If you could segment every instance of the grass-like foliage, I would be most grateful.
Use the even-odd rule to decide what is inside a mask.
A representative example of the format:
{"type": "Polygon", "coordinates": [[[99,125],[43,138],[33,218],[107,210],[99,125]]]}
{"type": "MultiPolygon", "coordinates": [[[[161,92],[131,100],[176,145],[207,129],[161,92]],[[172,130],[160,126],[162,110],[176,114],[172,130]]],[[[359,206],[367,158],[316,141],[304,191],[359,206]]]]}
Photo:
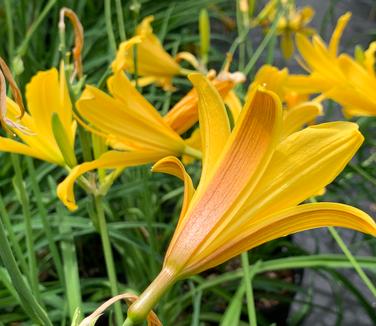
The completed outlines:
{"type": "MultiPolygon", "coordinates": [[[[116,169],[106,190],[92,186],[106,178],[104,169],[87,172],[73,190],[78,210],[70,212],[56,196],[57,185],[63,181],[76,162],[49,162],[13,153],[6,153],[0,145],[0,325],[77,325],[106,301],[117,294],[128,293],[139,295],[159,273],[183,205],[184,189],[182,181],[165,174],[150,172],[151,164],[116,169]]],[[[68,91],[73,104],[80,96],[86,83],[107,92],[106,80],[111,74],[111,64],[115,58],[120,43],[134,36],[137,26],[146,16],[154,15],[153,31],[165,49],[172,57],[184,51],[195,55],[202,67],[219,71],[225,67],[226,52],[233,56],[230,71],[244,72],[247,82],[235,86],[235,92],[242,101],[259,68],[265,64],[301,70],[296,63],[299,44],[295,44],[295,32],[310,37],[309,18],[296,30],[285,31],[278,22],[288,16],[282,2],[275,1],[275,12],[260,15],[266,1],[192,0],[103,0],[3,0],[0,4],[0,55],[8,64],[22,94],[26,94],[26,86],[37,72],[59,67],[63,58],[67,77],[74,70],[72,50],[76,37],[67,17],[64,32],[59,27],[60,11],[63,6],[72,9],[82,23],[85,43],[82,51],[83,77],[72,83],[68,80],[68,91]]],[[[356,309],[367,325],[376,324],[376,240],[371,235],[331,227],[302,233],[296,242],[293,235],[265,243],[218,266],[175,283],[161,298],[154,311],[164,325],[194,326],[209,325],[233,326],[258,325],[301,325],[315,314],[325,315],[335,325],[346,325],[347,310],[356,309]],[[316,300],[323,288],[332,299],[330,305],[316,300]]],[[[306,202],[331,201],[356,206],[371,215],[375,215],[376,157],[376,119],[374,114],[348,118],[358,124],[365,141],[351,161],[325,191],[306,202]]],[[[145,86],[135,83],[142,95],[164,116],[192,87],[186,76],[191,64],[183,60],[181,74],[173,77],[170,88],[154,84],[145,86]]],[[[99,131],[93,136],[79,122],[73,153],[62,152],[81,163],[98,157],[108,148],[99,131]]],[[[321,24],[321,34],[326,42],[337,21],[337,1],[320,1],[326,9],[314,19],[321,24]]],[[[97,325],[123,325],[128,307],[120,301],[111,306],[97,321],[97,325]]],[[[346,120],[341,111],[338,99],[327,97],[320,121],[346,120]]],[[[199,183],[202,165],[196,152],[178,152],[198,157],[185,166],[195,186],[199,183]]],[[[137,80],[142,70],[135,61],[133,71],[127,71],[130,80],[137,80]]],[[[62,133],[61,121],[55,121],[54,135],[62,133]]],[[[193,128],[187,128],[181,138],[191,137],[193,128]]],[[[236,124],[231,109],[227,107],[231,125],[236,124]]],[[[75,116],[84,112],[79,103],[74,109],[75,116]]],[[[20,140],[2,129],[1,136],[20,140]]],[[[67,150],[68,145],[62,141],[58,146],[67,150]]],[[[348,45],[352,56],[356,44],[348,45]]],[[[365,53],[358,47],[358,58],[365,53]]]]}

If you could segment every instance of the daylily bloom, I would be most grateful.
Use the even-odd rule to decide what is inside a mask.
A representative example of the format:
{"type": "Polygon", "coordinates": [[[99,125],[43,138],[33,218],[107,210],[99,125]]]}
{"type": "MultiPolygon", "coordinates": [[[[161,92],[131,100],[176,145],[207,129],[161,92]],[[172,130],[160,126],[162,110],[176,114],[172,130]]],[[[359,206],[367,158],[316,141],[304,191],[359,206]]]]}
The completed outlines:
{"type": "MultiPolygon", "coordinates": [[[[162,86],[166,89],[172,89],[171,81],[174,76],[181,75],[184,71],[170,54],[165,51],[161,43],[154,33],[150,24],[154,18],[153,16],[149,16],[144,19],[136,29],[135,39],[133,37],[133,45],[137,44],[137,74],[142,77],[138,82],[142,86],[152,83],[156,83],[162,86]]],[[[116,57],[112,64],[112,69],[115,73],[120,70],[126,70],[132,73],[135,73],[134,60],[134,47],[129,45],[129,40],[120,44],[116,57]]]]}
{"type": "Polygon", "coordinates": [[[68,176],[58,187],[57,192],[58,196],[67,207],[72,210],[77,208],[74,197],[73,188],[75,180],[84,173],[99,168],[118,169],[155,162],[164,157],[172,155],[176,156],[187,155],[200,158],[201,153],[188,145],[164,120],[157,111],[135,88],[122,71],[119,71],[108,79],[108,88],[112,96],[93,86],[87,86],[76,104],[80,116],[88,123],[81,121],[83,125],[94,133],[103,137],[114,150],[108,151],[92,162],[86,162],[73,168],[68,176]]]}
{"type": "Polygon", "coordinates": [[[153,166],[153,170],[177,176],[184,181],[185,187],[183,207],[176,229],[167,251],[161,272],[128,311],[129,324],[141,322],[166,290],[178,280],[201,272],[224,262],[240,253],[277,238],[301,231],[324,226],[339,226],[353,229],[376,236],[376,223],[365,213],[351,206],[335,203],[315,203],[298,205],[329,183],[338,175],[360,146],[363,140],[356,124],[348,122],[335,122],[309,127],[291,135],[281,142],[282,110],[279,98],[275,94],[260,87],[247,102],[231,132],[224,105],[218,93],[206,78],[199,74],[192,74],[190,78],[200,96],[199,113],[203,144],[203,165],[201,178],[197,190],[193,189],[192,181],[177,157],[166,157],[153,166]]]}
{"type": "Polygon", "coordinates": [[[260,85],[268,90],[272,91],[278,95],[283,105],[283,118],[282,139],[301,129],[306,125],[312,123],[318,116],[322,114],[322,106],[319,101],[315,100],[309,101],[308,96],[299,94],[287,88],[289,77],[289,73],[287,68],[280,70],[278,68],[268,65],[263,65],[258,71],[252,84],[251,84],[247,93],[247,97],[252,97],[257,89],[260,85]]]}
{"type": "MultiPolygon", "coordinates": [[[[315,12],[313,8],[309,6],[306,6],[302,8],[296,8],[293,3],[283,3],[286,11],[285,15],[280,18],[278,22],[276,31],[279,36],[280,34],[280,46],[284,58],[288,59],[294,54],[294,45],[293,38],[296,33],[301,33],[307,35],[311,35],[315,34],[315,29],[306,26],[311,22],[315,12]]],[[[256,19],[254,23],[259,24],[265,27],[269,27],[276,18],[279,8],[279,1],[271,0],[265,6],[256,19]]]]}
{"type": "Polygon", "coordinates": [[[293,75],[289,77],[287,86],[292,89],[303,94],[323,93],[323,97],[329,98],[337,102],[343,106],[345,114],[349,116],[372,116],[376,115],[376,96],[374,90],[376,86],[376,77],[374,65],[374,58],[376,47],[375,43],[371,43],[369,48],[365,53],[363,60],[358,62],[346,54],[342,54],[338,55],[338,46],[343,32],[348,22],[351,17],[351,13],[347,13],[342,16],[339,19],[328,46],[324,42],[319,36],[315,35],[311,41],[306,37],[302,35],[297,35],[296,40],[299,51],[304,60],[303,67],[310,72],[310,76],[300,75],[293,75]]]}
{"type": "MultiPolygon", "coordinates": [[[[13,129],[21,141],[4,137],[0,137],[0,151],[17,153],[29,156],[62,166],[70,166],[75,164],[74,147],[74,143],[76,124],[72,119],[72,107],[63,70],[63,65],[61,65],[60,75],[55,68],[37,73],[26,87],[26,98],[28,111],[20,118],[19,123],[24,129],[13,129]],[[54,124],[57,125],[59,136],[55,138],[56,128],[54,134],[54,124]]],[[[20,110],[19,106],[11,99],[7,98],[7,115],[12,121],[18,117],[20,110]]]]}

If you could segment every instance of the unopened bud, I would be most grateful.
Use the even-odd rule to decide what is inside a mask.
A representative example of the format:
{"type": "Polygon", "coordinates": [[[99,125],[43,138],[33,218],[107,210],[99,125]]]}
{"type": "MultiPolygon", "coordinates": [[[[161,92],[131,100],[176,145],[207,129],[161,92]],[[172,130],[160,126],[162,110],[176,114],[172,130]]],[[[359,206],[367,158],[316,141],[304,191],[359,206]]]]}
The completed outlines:
{"type": "Polygon", "coordinates": [[[69,140],[68,136],[64,127],[57,113],[55,111],[52,115],[51,120],[52,130],[57,144],[64,159],[66,164],[70,167],[73,167],[77,165],[77,161],[75,156],[74,149],[72,145],[69,140]]]}
{"type": "Polygon", "coordinates": [[[199,21],[200,43],[200,50],[201,60],[202,60],[204,64],[206,64],[208,60],[208,55],[210,47],[210,22],[207,10],[203,8],[200,12],[199,21]]]}

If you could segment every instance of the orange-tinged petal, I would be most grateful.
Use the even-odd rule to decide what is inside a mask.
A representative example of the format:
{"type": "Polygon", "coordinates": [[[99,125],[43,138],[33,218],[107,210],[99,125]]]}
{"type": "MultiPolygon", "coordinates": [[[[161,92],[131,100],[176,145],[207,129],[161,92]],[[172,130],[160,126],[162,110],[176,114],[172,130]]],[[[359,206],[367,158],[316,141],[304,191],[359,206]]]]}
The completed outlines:
{"type": "Polygon", "coordinates": [[[252,193],[250,193],[244,204],[239,211],[236,219],[214,238],[212,242],[205,251],[201,250],[200,255],[196,255],[196,259],[203,258],[208,251],[213,252],[232,239],[234,234],[243,229],[247,229],[252,221],[299,204],[306,199],[318,193],[338,175],[353,156],[363,141],[363,136],[359,133],[357,124],[347,122],[332,122],[306,128],[289,136],[277,146],[269,165],[252,193]]]}
{"type": "Polygon", "coordinates": [[[293,206],[314,195],[332,181],[343,169],[353,156],[363,141],[363,137],[360,133],[356,124],[348,122],[332,122],[309,127],[292,134],[279,144],[270,163],[252,195],[248,200],[244,210],[250,213],[266,215],[272,212],[293,206]]]}
{"type": "Polygon", "coordinates": [[[89,171],[101,168],[109,169],[124,168],[141,165],[157,161],[166,155],[166,153],[160,152],[131,152],[109,151],[102,155],[96,160],[90,162],[86,162],[77,166],[72,169],[66,179],[57,186],[57,194],[59,198],[64,204],[66,207],[72,211],[77,209],[74,194],[74,183],[80,176],[89,171]]]}
{"type": "Polygon", "coordinates": [[[152,168],[152,172],[159,172],[169,174],[177,177],[181,179],[184,183],[184,194],[183,203],[179,219],[179,222],[175,230],[179,229],[180,226],[187,210],[190,202],[195,192],[191,178],[185,170],[184,166],[176,157],[170,156],[158,161],[152,168]]]}
{"type": "Polygon", "coordinates": [[[336,27],[333,33],[329,43],[329,50],[332,56],[335,57],[337,56],[338,48],[340,40],[342,36],[343,32],[347,25],[351,17],[351,12],[347,12],[338,19],[336,27]]]}
{"type": "Polygon", "coordinates": [[[188,274],[194,274],[215,266],[247,250],[249,250],[266,242],[298,232],[315,228],[330,226],[334,226],[347,228],[370,234],[376,237],[376,225],[373,219],[363,211],[347,205],[335,203],[312,203],[286,209],[260,219],[251,219],[247,228],[243,228],[239,233],[233,235],[230,241],[226,243],[218,250],[209,255],[203,260],[198,260],[190,266],[188,274]]]}
{"type": "MultiPolygon", "coordinates": [[[[181,134],[191,128],[198,120],[198,96],[196,91],[197,90],[193,89],[177,103],[175,105],[164,117],[165,122],[173,129],[178,133],[181,134]]],[[[211,81],[223,99],[234,86],[234,82],[230,80],[216,80],[211,81]]]]}
{"type": "Polygon", "coordinates": [[[166,256],[165,265],[172,269],[181,270],[184,266],[207,241],[208,237],[213,235],[213,231],[228,223],[223,223],[223,218],[231,214],[234,210],[246,198],[242,195],[251,191],[262,173],[264,166],[269,160],[274,147],[279,139],[281,124],[281,106],[277,96],[269,92],[260,90],[251,101],[246,104],[230,137],[217,163],[214,167],[214,173],[208,185],[200,183],[194,196],[181,226],[181,231],[175,233],[169,248],[170,255],[166,256]]]}
{"type": "Polygon", "coordinates": [[[298,131],[298,130],[302,129],[305,124],[310,123],[315,120],[318,116],[322,114],[322,106],[320,103],[309,101],[310,102],[305,102],[286,110],[284,113],[283,122],[283,127],[282,138],[285,138],[294,132],[298,131]]]}
{"type": "Polygon", "coordinates": [[[189,78],[198,93],[199,103],[198,107],[199,111],[200,129],[201,130],[203,159],[202,173],[200,183],[204,184],[209,181],[214,171],[214,166],[217,162],[230,135],[230,127],[228,118],[224,104],[218,92],[207,78],[201,74],[190,74],[189,78]]]}

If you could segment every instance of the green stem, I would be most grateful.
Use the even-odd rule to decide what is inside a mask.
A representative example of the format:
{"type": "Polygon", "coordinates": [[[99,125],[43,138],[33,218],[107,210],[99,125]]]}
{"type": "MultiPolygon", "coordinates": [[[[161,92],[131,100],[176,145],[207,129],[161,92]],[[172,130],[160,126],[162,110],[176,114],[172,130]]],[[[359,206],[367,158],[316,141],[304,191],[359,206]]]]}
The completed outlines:
{"type": "Polygon", "coordinates": [[[4,265],[7,270],[12,281],[13,285],[19,296],[22,306],[25,311],[36,324],[41,325],[52,326],[52,324],[48,317],[47,313],[45,311],[38,302],[32,291],[30,289],[24,279],[18,267],[15,259],[11,250],[4,228],[4,226],[0,218],[0,256],[4,265]]]}
{"type": "Polygon", "coordinates": [[[4,2],[6,14],[6,19],[7,29],[8,39],[9,59],[9,60],[13,59],[14,49],[15,44],[14,35],[14,31],[12,17],[13,17],[12,12],[12,6],[10,2],[10,0],[5,0],[4,2]]]}
{"type": "MultiPolygon", "coordinates": [[[[102,196],[99,195],[94,197],[95,206],[97,215],[99,231],[101,238],[105,261],[108,276],[110,284],[111,294],[113,297],[119,294],[116,274],[113,256],[111,246],[108,229],[102,204],[102,196]]],[[[121,306],[119,302],[114,304],[116,325],[122,325],[123,321],[121,306]]]]}
{"type": "Polygon", "coordinates": [[[186,154],[196,159],[200,160],[202,159],[202,155],[201,151],[187,145],[186,146],[184,149],[184,154],[186,154]]]}
{"type": "Polygon", "coordinates": [[[364,283],[368,288],[372,294],[376,297],[376,289],[374,285],[373,285],[371,281],[365,273],[360,265],[350,251],[334,227],[328,227],[328,229],[332,236],[336,241],[339,246],[362,280],[364,283]]]}
{"type": "Polygon", "coordinates": [[[133,304],[129,307],[128,312],[128,316],[123,326],[128,325],[133,325],[129,323],[132,321],[134,325],[143,322],[147,317],[147,316],[159,300],[164,293],[169,289],[176,280],[175,275],[168,269],[164,267],[159,274],[147,288],[133,304]]]}
{"type": "Polygon", "coordinates": [[[57,1],[58,0],[50,0],[45,6],[41,13],[38,17],[31,25],[27,31],[26,35],[22,42],[17,51],[18,56],[22,56],[26,53],[28,46],[28,45],[35,31],[43,20],[47,15],[57,1]]]}
{"type": "Polygon", "coordinates": [[[122,5],[121,0],[115,0],[116,4],[116,9],[117,17],[119,32],[120,37],[121,41],[125,41],[126,40],[126,36],[124,22],[123,9],[122,5]]]}
{"type": "Polygon", "coordinates": [[[60,225],[59,230],[61,235],[64,235],[60,245],[64,264],[64,268],[65,288],[71,322],[75,317],[77,307],[81,313],[82,309],[82,305],[80,285],[79,272],[75,245],[71,227],[68,223],[62,223],[63,217],[62,211],[60,205],[57,208],[58,217],[59,215],[60,225]]]}
{"type": "Polygon", "coordinates": [[[266,47],[272,39],[275,33],[279,20],[282,16],[284,14],[284,10],[280,10],[275,19],[271,27],[258,47],[255,51],[253,55],[250,59],[243,72],[246,76],[249,75],[253,67],[261,55],[264,51],[266,47]]]}
{"type": "Polygon", "coordinates": [[[249,321],[250,326],[257,326],[257,321],[256,312],[253,293],[252,284],[252,280],[257,270],[256,268],[253,269],[253,273],[250,273],[249,261],[247,252],[245,252],[241,254],[241,259],[244,276],[244,278],[243,276],[246,291],[247,303],[247,309],[249,321]]]}
{"type": "Polygon", "coordinates": [[[368,181],[372,183],[375,187],[376,185],[376,179],[372,176],[370,175],[364,170],[360,167],[352,163],[347,164],[356,172],[359,174],[368,181]]]}
{"type": "Polygon", "coordinates": [[[53,236],[53,233],[48,220],[48,215],[45,207],[43,203],[42,196],[34,166],[33,161],[30,157],[26,158],[29,174],[31,182],[31,187],[34,194],[38,210],[43,226],[47,239],[49,247],[57,272],[60,281],[64,281],[63,273],[63,269],[61,260],[59,252],[53,236]]]}
{"type": "Polygon", "coordinates": [[[105,17],[106,27],[109,43],[111,57],[112,56],[116,53],[116,42],[112,26],[111,13],[111,0],[105,0],[104,6],[105,5],[104,11],[105,17]]]}
{"type": "Polygon", "coordinates": [[[16,188],[18,189],[20,200],[22,207],[25,226],[26,238],[27,253],[29,260],[30,282],[31,288],[34,294],[40,302],[40,294],[38,284],[38,272],[35,253],[32,227],[31,218],[30,207],[27,194],[24,185],[22,177],[22,173],[19,158],[19,156],[15,154],[11,154],[11,156],[14,168],[15,174],[14,180],[16,188]]]}

